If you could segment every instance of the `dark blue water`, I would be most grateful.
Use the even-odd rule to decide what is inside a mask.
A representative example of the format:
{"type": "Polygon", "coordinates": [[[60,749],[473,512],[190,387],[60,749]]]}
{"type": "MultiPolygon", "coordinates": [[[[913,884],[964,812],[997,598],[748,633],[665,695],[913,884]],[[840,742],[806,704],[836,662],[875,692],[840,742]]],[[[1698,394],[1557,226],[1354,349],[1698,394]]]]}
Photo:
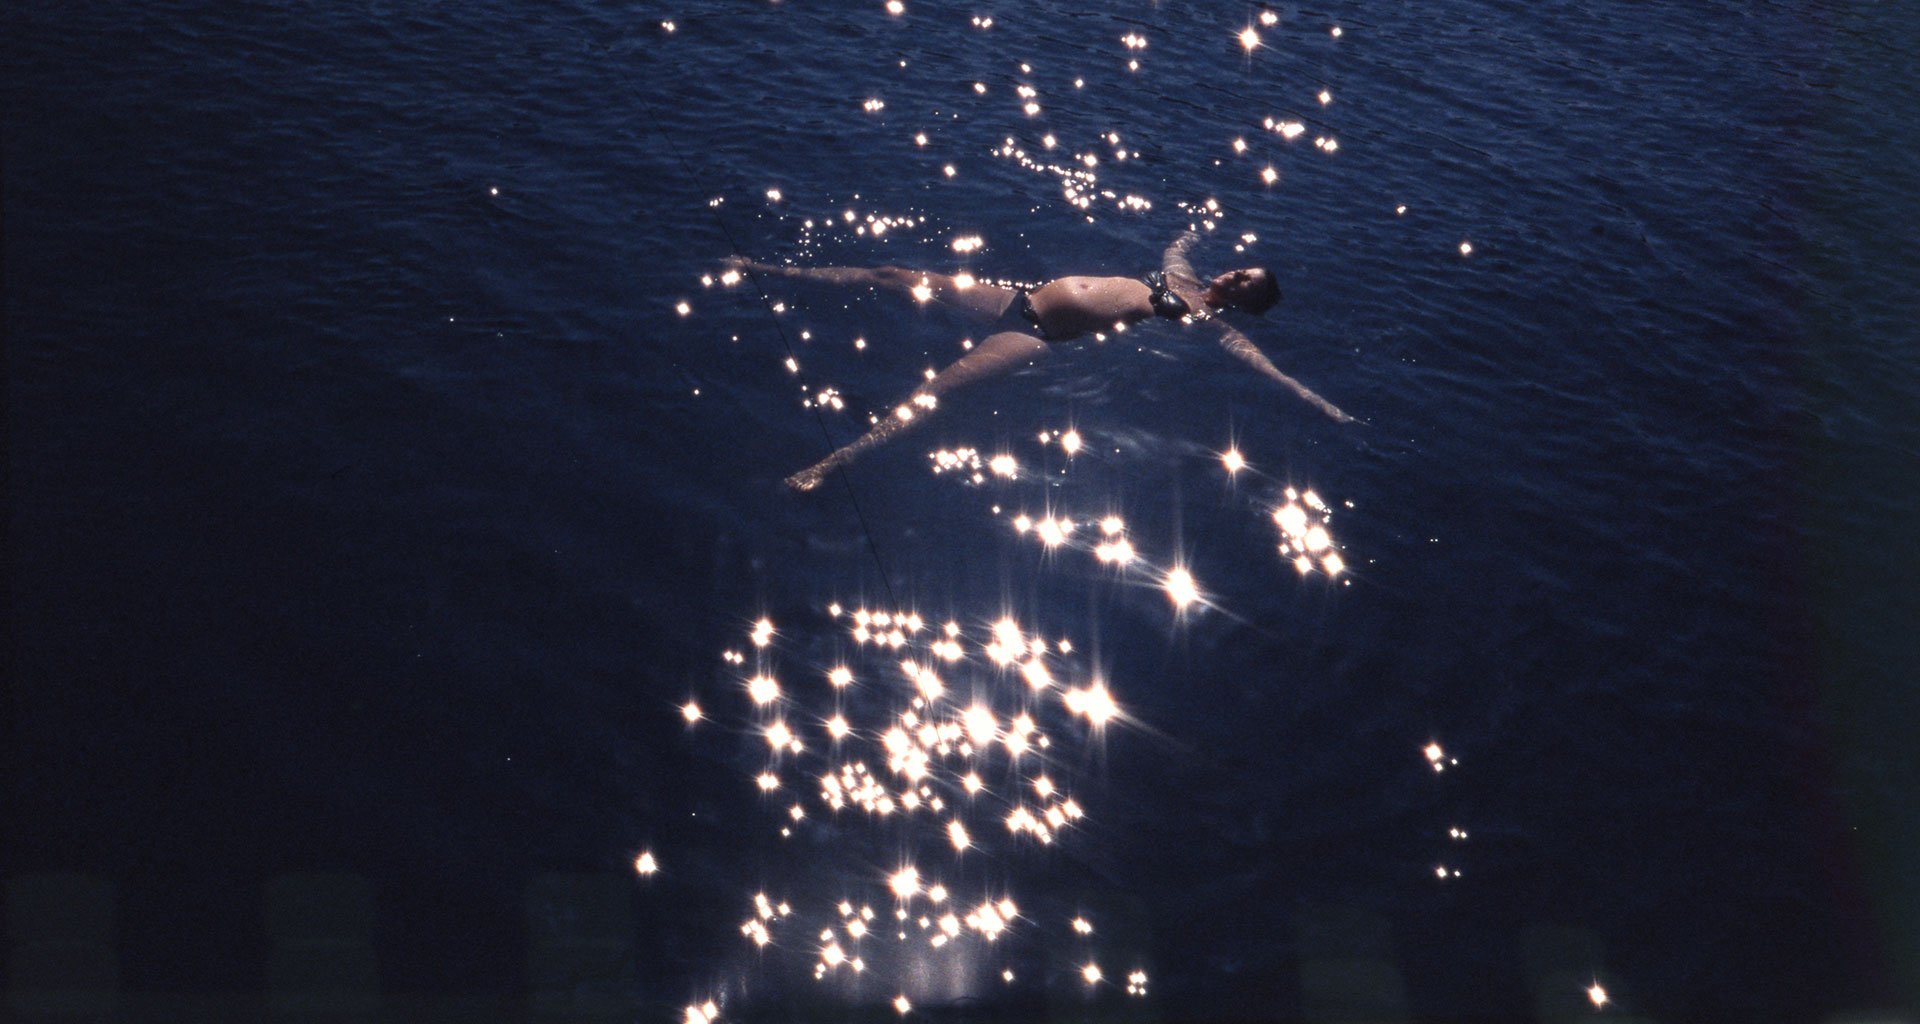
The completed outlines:
{"type": "MultiPolygon", "coordinates": [[[[1920,1003],[1920,819],[1915,809],[1917,490],[1915,24],[1883,6],[1470,3],[1255,10],[1188,3],[823,5],[690,2],[678,5],[9,5],[5,23],[4,223],[10,692],[5,859],[15,921],[46,873],[77,872],[107,886],[120,1004],[144,1020],[237,1004],[282,982],[272,880],[317,871],[357,878],[379,997],[389,1005],[519,1007],[605,995],[620,1019],[667,1020],[712,994],[728,1018],[877,1014],[901,990],[932,1014],[1329,1020],[1364,1005],[1392,1019],[1552,1019],[1599,980],[1618,1013],[1659,1020],[1814,1019],[1920,1003]],[[960,857],[955,882],[1015,890],[1029,920],[959,970],[889,964],[869,981],[811,981],[816,922],[758,953],[737,932],[762,886],[815,904],[882,889],[895,859],[956,860],[950,849],[818,807],[784,839],[785,805],[754,790],[766,747],[746,730],[734,651],[764,614],[788,686],[857,653],[828,603],[914,609],[976,629],[1005,613],[1073,643],[1128,716],[1096,738],[1060,720],[1053,766],[1089,811],[1060,841],[960,857]],[[1145,271],[1208,198],[1220,206],[1199,264],[1271,266],[1288,299],[1247,331],[1278,364],[1364,421],[1338,425],[1226,358],[1199,329],[1162,324],[1071,347],[970,397],[809,496],[779,481],[856,434],[981,328],[895,298],[795,284],[701,285],[734,246],[769,261],[908,266],[1019,279],[1145,271]],[[1017,514],[1121,515],[1144,559],[1189,567],[1210,601],[1180,616],[1144,569],[1129,576],[1011,529],[1017,514]],[[1270,512],[1289,485],[1327,498],[1346,574],[1301,576],[1277,554],[1270,512]],[[561,983],[548,965],[581,904],[608,915],[600,973],[561,983]],[[928,452],[957,445],[1017,455],[1023,476],[977,486],[929,471],[928,452]],[[996,152],[1009,139],[1042,164],[1098,156],[1091,208],[1069,205],[1057,175],[996,152]],[[1074,459],[1036,435],[1072,426],[1088,444],[1074,459]],[[847,406],[819,416],[801,400],[827,385],[847,406]],[[842,211],[912,222],[855,234],[842,211]],[[1216,456],[1232,443],[1255,469],[1230,479],[1216,456]],[[675,708],[692,695],[714,714],[689,731],[675,708]],[[660,876],[632,876],[638,850],[658,852],[660,876]]],[[[7,984],[27,990],[30,938],[15,937],[7,984]]]]}

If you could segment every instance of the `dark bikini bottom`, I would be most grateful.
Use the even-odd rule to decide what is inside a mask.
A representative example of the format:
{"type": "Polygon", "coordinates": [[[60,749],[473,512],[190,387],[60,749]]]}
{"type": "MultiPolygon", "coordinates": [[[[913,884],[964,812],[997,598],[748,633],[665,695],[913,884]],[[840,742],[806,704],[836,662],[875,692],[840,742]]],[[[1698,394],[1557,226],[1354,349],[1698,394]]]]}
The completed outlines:
{"type": "Polygon", "coordinates": [[[1051,342],[1062,340],[1051,336],[1042,323],[1039,315],[1032,302],[1030,291],[1023,287],[1016,287],[1015,296],[1002,317],[1002,322],[1011,324],[1017,321],[1022,321],[1031,329],[1027,332],[1038,336],[1041,340],[1051,342]]]}

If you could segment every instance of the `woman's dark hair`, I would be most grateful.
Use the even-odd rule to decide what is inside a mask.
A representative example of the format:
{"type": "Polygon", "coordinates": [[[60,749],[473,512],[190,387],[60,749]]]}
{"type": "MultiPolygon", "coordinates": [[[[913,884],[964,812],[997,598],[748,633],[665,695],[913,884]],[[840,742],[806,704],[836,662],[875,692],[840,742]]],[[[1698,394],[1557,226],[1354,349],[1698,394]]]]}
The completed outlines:
{"type": "Polygon", "coordinates": [[[1257,315],[1263,314],[1282,300],[1282,293],[1274,273],[1262,267],[1262,272],[1255,281],[1248,284],[1240,307],[1250,313],[1257,315]]]}

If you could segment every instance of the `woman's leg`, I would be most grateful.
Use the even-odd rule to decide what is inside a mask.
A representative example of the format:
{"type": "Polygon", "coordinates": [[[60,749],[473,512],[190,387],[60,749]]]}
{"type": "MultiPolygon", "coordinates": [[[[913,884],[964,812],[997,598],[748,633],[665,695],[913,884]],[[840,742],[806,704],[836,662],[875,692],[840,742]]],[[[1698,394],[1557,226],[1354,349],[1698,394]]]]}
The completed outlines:
{"type": "Polygon", "coordinates": [[[847,287],[865,286],[895,293],[921,303],[934,302],[989,322],[1004,313],[1016,294],[1012,289],[977,282],[970,277],[961,277],[892,266],[869,268],[780,266],[736,257],[728,263],[734,267],[787,278],[817,281],[847,287]]]}
{"type": "Polygon", "coordinates": [[[1047,351],[1048,345],[1036,336],[1019,332],[1001,332],[989,336],[967,354],[935,375],[865,434],[839,449],[820,462],[787,478],[787,484],[797,490],[810,491],[817,487],[831,471],[849,463],[866,451],[878,446],[919,424],[936,410],[940,397],[948,392],[1001,374],[1032,361],[1047,351]]]}

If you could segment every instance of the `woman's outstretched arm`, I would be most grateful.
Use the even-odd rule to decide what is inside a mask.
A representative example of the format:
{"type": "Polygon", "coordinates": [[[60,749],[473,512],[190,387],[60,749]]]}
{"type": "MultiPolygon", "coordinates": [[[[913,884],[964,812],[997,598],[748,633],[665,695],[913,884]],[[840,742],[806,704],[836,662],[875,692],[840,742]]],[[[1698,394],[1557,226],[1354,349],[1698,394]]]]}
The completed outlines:
{"type": "Polygon", "coordinates": [[[1167,276],[1180,278],[1189,285],[1197,289],[1202,283],[1191,265],[1187,254],[1200,240],[1200,235],[1193,231],[1186,231],[1172,242],[1163,255],[1162,270],[1167,276]]]}
{"type": "Polygon", "coordinates": [[[960,359],[937,373],[865,434],[837,450],[820,462],[787,478],[786,483],[797,491],[815,490],[830,472],[849,463],[863,453],[888,441],[921,423],[934,412],[941,396],[955,389],[993,377],[1030,362],[1047,351],[1047,344],[1037,337],[1019,332],[1001,332],[989,336],[960,359]]]}
{"type": "Polygon", "coordinates": [[[1220,324],[1220,343],[1231,354],[1264,375],[1284,385],[1334,420],[1344,423],[1355,421],[1352,417],[1298,381],[1281,371],[1243,334],[1230,326],[1220,324]]]}

